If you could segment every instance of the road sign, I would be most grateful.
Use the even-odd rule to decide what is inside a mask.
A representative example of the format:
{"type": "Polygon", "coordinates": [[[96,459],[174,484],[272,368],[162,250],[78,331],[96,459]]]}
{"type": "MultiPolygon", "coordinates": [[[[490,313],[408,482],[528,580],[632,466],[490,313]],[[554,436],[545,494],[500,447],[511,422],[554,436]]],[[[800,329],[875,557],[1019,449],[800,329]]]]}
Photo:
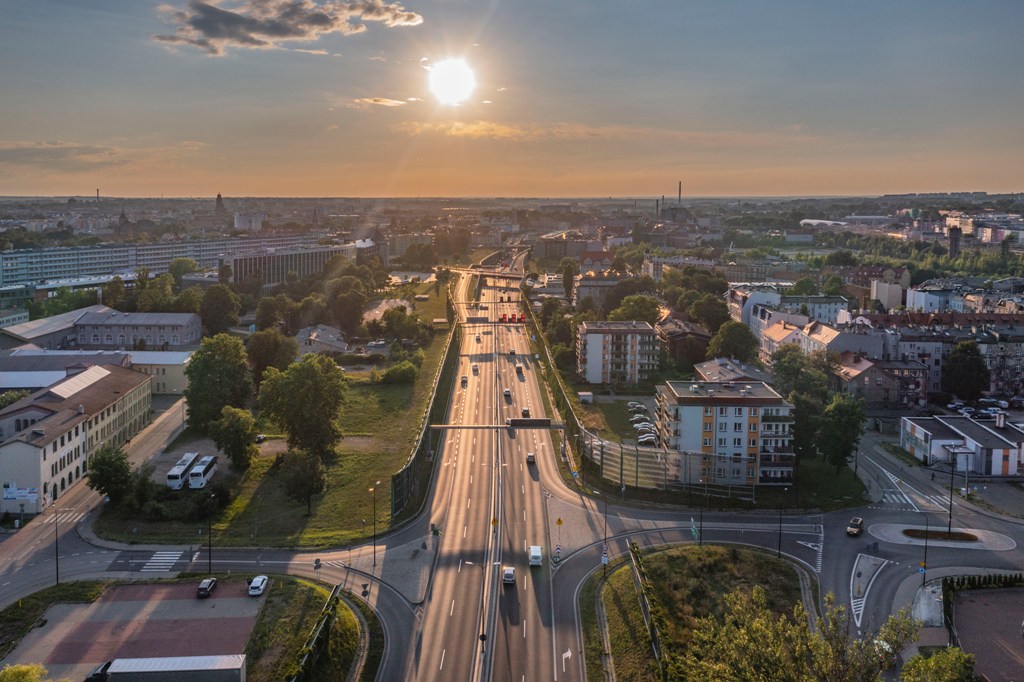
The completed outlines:
{"type": "Polygon", "coordinates": [[[920,561],[922,562],[919,562],[919,566],[922,568],[926,568],[926,564],[924,561],[920,561]]]}
{"type": "Polygon", "coordinates": [[[572,473],[573,478],[578,478],[579,475],[577,471],[573,470],[572,473]]]}
{"type": "Polygon", "coordinates": [[[606,566],[609,562],[607,555],[603,555],[601,559],[601,563],[606,566]]]}
{"type": "Polygon", "coordinates": [[[926,573],[926,569],[924,567],[922,567],[918,569],[921,574],[925,574],[926,573]]]}
{"type": "Polygon", "coordinates": [[[559,555],[561,551],[560,544],[556,544],[556,548],[555,552],[559,555]]]}

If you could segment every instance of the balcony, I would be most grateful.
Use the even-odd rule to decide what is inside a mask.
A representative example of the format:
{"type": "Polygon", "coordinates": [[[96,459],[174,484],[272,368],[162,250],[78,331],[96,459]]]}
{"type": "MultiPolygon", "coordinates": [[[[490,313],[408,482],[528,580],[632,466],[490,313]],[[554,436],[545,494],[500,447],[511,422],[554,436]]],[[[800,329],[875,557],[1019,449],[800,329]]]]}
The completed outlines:
{"type": "Polygon", "coordinates": [[[761,422],[772,422],[783,423],[787,422],[791,423],[794,421],[794,417],[791,413],[790,415],[761,415],[761,422]]]}

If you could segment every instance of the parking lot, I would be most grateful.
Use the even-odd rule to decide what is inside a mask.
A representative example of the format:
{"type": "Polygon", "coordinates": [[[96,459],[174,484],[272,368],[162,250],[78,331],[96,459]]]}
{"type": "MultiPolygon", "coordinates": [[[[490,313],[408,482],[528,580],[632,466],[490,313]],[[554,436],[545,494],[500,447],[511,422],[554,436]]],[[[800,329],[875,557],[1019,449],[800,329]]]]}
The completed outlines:
{"type": "Polygon", "coordinates": [[[106,661],[121,657],[148,657],[229,654],[243,653],[264,600],[247,596],[246,582],[240,578],[221,580],[211,599],[196,599],[197,582],[136,584],[112,586],[95,602],[88,604],[59,604],[50,608],[41,619],[43,624],[31,631],[5,660],[4,664],[41,663],[47,668],[52,678],[84,679],[92,669],[106,661]]]}

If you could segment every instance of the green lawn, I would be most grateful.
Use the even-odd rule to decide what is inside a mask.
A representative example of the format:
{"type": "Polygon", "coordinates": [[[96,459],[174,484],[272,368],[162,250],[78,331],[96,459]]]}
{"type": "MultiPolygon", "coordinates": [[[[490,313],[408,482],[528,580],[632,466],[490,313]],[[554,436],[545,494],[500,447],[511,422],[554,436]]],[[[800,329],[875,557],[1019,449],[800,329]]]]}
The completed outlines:
{"type": "MultiPolygon", "coordinates": [[[[746,549],[711,546],[697,547],[690,545],[646,554],[642,557],[656,601],[663,608],[668,626],[661,631],[663,647],[668,655],[681,655],[696,619],[710,615],[720,616],[724,606],[724,596],[737,589],[748,591],[758,584],[764,588],[770,609],[777,615],[791,615],[794,604],[800,601],[799,578],[790,564],[760,552],[746,549]]],[[[639,606],[629,563],[610,575],[602,594],[607,616],[616,676],[618,680],[654,681],[658,679],[657,669],[639,606]]],[[[588,680],[602,680],[603,676],[600,666],[593,668],[594,653],[587,651],[588,680]]],[[[587,614],[581,609],[585,631],[595,626],[586,622],[587,614]]],[[[587,637],[587,648],[594,646],[594,637],[587,637]]]]}

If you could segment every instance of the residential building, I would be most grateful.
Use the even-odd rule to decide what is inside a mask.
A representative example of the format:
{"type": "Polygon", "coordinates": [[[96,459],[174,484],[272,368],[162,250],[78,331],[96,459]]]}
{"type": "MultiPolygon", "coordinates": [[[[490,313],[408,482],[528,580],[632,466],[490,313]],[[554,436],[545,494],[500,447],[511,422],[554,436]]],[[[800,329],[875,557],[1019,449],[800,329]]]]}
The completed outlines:
{"type": "Polygon", "coordinates": [[[684,482],[753,487],[757,485],[785,485],[792,481],[794,457],[792,447],[793,407],[764,382],[704,382],[670,381],[658,387],[656,417],[662,442],[668,449],[701,454],[700,480],[684,482]]]}
{"type": "Polygon", "coordinates": [[[575,276],[572,297],[573,306],[578,307],[583,300],[590,298],[597,310],[602,309],[607,294],[620,280],[619,276],[601,273],[587,273],[575,276]]]}
{"type": "Polygon", "coordinates": [[[761,304],[755,304],[751,310],[749,325],[750,330],[759,341],[765,330],[778,322],[785,322],[794,327],[803,328],[812,321],[809,316],[782,310],[761,304]]]}
{"type": "Polygon", "coordinates": [[[764,284],[733,285],[727,292],[725,296],[730,315],[733,320],[750,326],[752,311],[757,304],[778,309],[782,295],[775,286],[764,284]]]}
{"type": "Polygon", "coordinates": [[[343,332],[337,328],[325,325],[318,325],[301,329],[296,335],[295,339],[299,346],[298,352],[300,356],[310,353],[346,353],[352,350],[350,345],[345,341],[343,332]]]}
{"type": "Polygon", "coordinates": [[[810,323],[803,329],[800,344],[805,354],[809,355],[816,351],[825,351],[839,353],[846,351],[860,352],[869,357],[882,357],[882,352],[885,344],[881,333],[866,325],[855,325],[844,327],[834,327],[816,321],[810,323]]]}
{"type": "Polygon", "coordinates": [[[236,212],[234,215],[234,230],[241,232],[258,232],[262,229],[266,216],[264,213],[244,213],[236,212]]]}
{"type": "Polygon", "coordinates": [[[695,378],[700,381],[726,383],[734,382],[753,383],[761,382],[770,385],[774,382],[771,374],[749,364],[732,358],[716,358],[694,365],[695,378]]]}
{"type": "Polygon", "coordinates": [[[185,350],[197,347],[202,337],[202,319],[194,313],[125,313],[114,310],[103,312],[89,312],[79,317],[75,324],[75,337],[78,347],[83,349],[160,350],[185,350]]]}
{"type": "Polygon", "coordinates": [[[763,331],[759,340],[759,359],[764,366],[770,368],[772,364],[772,357],[777,350],[786,344],[793,344],[801,347],[803,332],[801,328],[785,321],[781,321],[773,324],[763,331]]]}
{"type": "Polygon", "coordinates": [[[635,384],[648,379],[659,369],[660,348],[654,328],[646,321],[585,321],[579,325],[577,340],[577,373],[584,382],[595,384],[635,384]]]}
{"type": "Polygon", "coordinates": [[[603,272],[611,269],[613,254],[608,251],[604,251],[600,250],[596,251],[589,250],[581,253],[578,258],[580,268],[580,272],[603,272]]]}
{"type": "Polygon", "coordinates": [[[941,462],[951,463],[957,472],[992,477],[1013,477],[1024,473],[1024,431],[1020,426],[1006,423],[1003,415],[999,415],[993,422],[983,422],[962,416],[916,417],[904,417],[901,421],[900,445],[926,466],[941,462]]]}
{"type": "Polygon", "coordinates": [[[0,328],[5,328],[24,323],[29,322],[30,318],[28,310],[19,308],[13,308],[6,310],[0,311],[0,328]]]}
{"type": "Polygon", "coordinates": [[[927,368],[924,364],[914,361],[893,361],[869,359],[863,354],[846,351],[840,354],[840,360],[833,377],[835,388],[840,392],[863,400],[865,407],[886,409],[911,407],[924,398],[927,368]]]}
{"type": "Polygon", "coordinates": [[[87,472],[91,454],[108,443],[117,446],[123,445],[149,423],[151,410],[151,377],[116,365],[96,365],[34,393],[0,410],[0,477],[3,487],[0,511],[38,513],[47,505],[54,502],[87,472]]]}
{"type": "Polygon", "coordinates": [[[32,344],[40,348],[51,349],[74,348],[77,342],[76,325],[79,319],[88,314],[105,314],[116,311],[106,306],[94,305],[60,314],[25,322],[0,329],[0,348],[9,349],[28,344],[32,344]]]}
{"type": "Polygon", "coordinates": [[[809,296],[796,296],[786,295],[781,298],[775,307],[786,312],[805,314],[814,320],[828,324],[836,324],[840,312],[849,311],[849,302],[845,297],[821,295],[809,296]]]}
{"type": "Polygon", "coordinates": [[[871,300],[878,301],[883,307],[887,311],[900,307],[903,303],[903,287],[899,284],[889,284],[879,280],[872,280],[870,288],[870,296],[871,300]]]}
{"type": "Polygon", "coordinates": [[[654,326],[658,337],[666,351],[668,356],[680,365],[687,366],[705,357],[708,345],[712,337],[709,331],[697,323],[681,320],[674,317],[665,317],[654,326]]]}

